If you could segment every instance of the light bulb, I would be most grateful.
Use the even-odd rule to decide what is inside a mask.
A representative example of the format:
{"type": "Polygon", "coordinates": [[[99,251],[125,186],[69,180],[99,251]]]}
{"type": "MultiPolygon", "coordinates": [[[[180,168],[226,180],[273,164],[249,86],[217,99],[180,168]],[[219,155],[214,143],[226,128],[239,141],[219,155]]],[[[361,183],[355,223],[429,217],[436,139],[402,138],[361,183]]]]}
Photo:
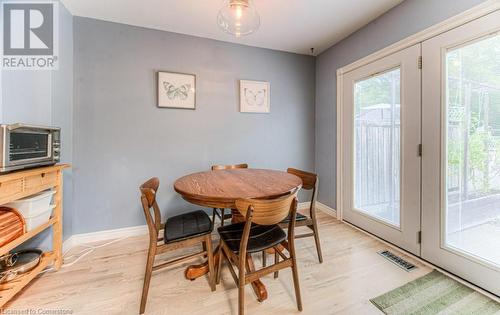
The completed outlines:
{"type": "Polygon", "coordinates": [[[243,10],[241,6],[239,5],[237,5],[235,10],[235,14],[237,19],[241,19],[241,18],[243,14],[243,10]]]}
{"type": "Polygon", "coordinates": [[[217,22],[220,28],[226,32],[235,36],[238,37],[244,36],[252,33],[258,29],[260,25],[260,18],[258,13],[252,0],[222,0],[222,6],[217,17],[217,22]]]}

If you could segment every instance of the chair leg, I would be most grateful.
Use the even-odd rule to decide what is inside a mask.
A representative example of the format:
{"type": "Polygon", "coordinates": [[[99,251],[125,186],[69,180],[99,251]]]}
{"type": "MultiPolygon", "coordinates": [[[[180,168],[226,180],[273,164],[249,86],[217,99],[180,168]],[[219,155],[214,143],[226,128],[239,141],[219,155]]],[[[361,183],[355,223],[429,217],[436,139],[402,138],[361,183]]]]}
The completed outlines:
{"type": "Polygon", "coordinates": [[[208,260],[209,272],[209,281],[211,289],[212,292],[216,290],[215,277],[214,259],[213,254],[212,243],[211,236],[210,233],[207,237],[205,242],[206,246],[208,260]]]}
{"type": "Polygon", "coordinates": [[[224,256],[222,248],[222,240],[219,244],[218,248],[218,252],[217,254],[219,259],[218,260],[218,265],[216,275],[216,284],[220,284],[221,272],[222,266],[222,262],[224,258],[224,256]]]}
{"type": "Polygon", "coordinates": [[[267,257],[265,249],[263,252],[262,250],[262,265],[265,269],[266,265],[266,259],[267,257]]]}
{"type": "Polygon", "coordinates": [[[213,208],[213,212],[212,217],[213,226],[215,226],[215,222],[217,214],[217,208],[213,208]]]}
{"type": "Polygon", "coordinates": [[[296,259],[295,254],[295,250],[294,245],[290,246],[291,250],[290,255],[291,253],[292,263],[292,267],[293,279],[295,291],[297,306],[299,311],[303,311],[301,296],[299,281],[298,271],[296,259]]]}
{"type": "MultiPolygon", "coordinates": [[[[205,244],[207,244],[204,240],[202,243],[202,250],[206,252],[208,252],[207,249],[207,245],[205,244]]],[[[207,258],[207,255],[204,255],[204,258],[207,258]]]]}
{"type": "Polygon", "coordinates": [[[323,263],[322,251],[321,248],[319,234],[318,228],[315,219],[313,222],[313,229],[315,242],[317,251],[318,257],[320,263],[323,263]]]}
{"type": "Polygon", "coordinates": [[[240,283],[245,280],[244,279],[240,279],[242,280],[239,280],[238,291],[238,314],[240,315],[244,315],[244,299],[245,293],[244,289],[245,289],[244,283],[240,283]]]}
{"type": "MultiPolygon", "coordinates": [[[[277,251],[278,250],[275,246],[274,250],[275,250],[274,256],[275,254],[275,262],[273,263],[277,264],[279,261],[279,255],[277,251]]],[[[279,275],[279,271],[275,271],[274,274],[274,278],[277,279],[279,275]]]]}
{"type": "Polygon", "coordinates": [[[140,306],[140,314],[144,314],[149,290],[150,282],[152,274],[154,261],[156,252],[155,253],[155,249],[150,247],[149,251],[148,252],[148,256],[146,266],[143,288],[140,306]]]}
{"type": "Polygon", "coordinates": [[[221,208],[221,226],[224,226],[225,216],[225,209],[223,208],[221,208]]]}
{"type": "MultiPolygon", "coordinates": [[[[249,254],[243,255],[240,252],[238,256],[239,260],[238,269],[239,269],[238,282],[238,314],[240,315],[244,315],[244,304],[245,298],[244,300],[245,290],[245,278],[246,272],[245,272],[248,261],[247,257],[248,259],[249,254]]],[[[252,268],[249,264],[248,265],[249,273],[252,268]]]]}

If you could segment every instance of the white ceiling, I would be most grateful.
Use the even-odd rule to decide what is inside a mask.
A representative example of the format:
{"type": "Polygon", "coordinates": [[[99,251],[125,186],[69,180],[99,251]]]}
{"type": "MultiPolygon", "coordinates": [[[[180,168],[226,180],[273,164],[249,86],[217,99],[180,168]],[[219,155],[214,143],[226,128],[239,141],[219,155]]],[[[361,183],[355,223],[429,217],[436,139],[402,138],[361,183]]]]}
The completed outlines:
{"type": "Polygon", "coordinates": [[[311,46],[315,48],[315,54],[319,53],[336,43],[390,9],[404,0],[253,0],[261,17],[261,28],[256,32],[246,37],[236,38],[221,31],[216,24],[216,16],[223,0],[61,0],[73,15],[88,17],[109,21],[191,35],[254,46],[305,54],[309,54],[311,46]]]}

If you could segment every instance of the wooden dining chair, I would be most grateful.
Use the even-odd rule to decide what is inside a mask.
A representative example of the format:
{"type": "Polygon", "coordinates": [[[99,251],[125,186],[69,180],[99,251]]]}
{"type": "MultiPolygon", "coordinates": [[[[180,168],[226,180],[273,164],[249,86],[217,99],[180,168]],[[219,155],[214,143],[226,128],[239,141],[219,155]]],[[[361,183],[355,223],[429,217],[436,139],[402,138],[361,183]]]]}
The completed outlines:
{"type": "Polygon", "coordinates": [[[239,212],[247,219],[243,222],[219,227],[218,232],[220,236],[219,255],[219,262],[217,272],[217,283],[219,283],[223,258],[228,262],[229,269],[238,287],[238,315],[244,315],[244,286],[253,282],[266,275],[288,267],[292,268],[293,279],[298,310],[302,312],[302,306],[294,242],[294,236],[295,220],[291,220],[288,229],[288,236],[278,224],[288,216],[295,217],[297,208],[296,192],[291,195],[277,199],[267,200],[241,199],[236,201],[236,206],[239,212]],[[248,262],[250,254],[272,248],[276,251],[275,261],[273,265],[257,270],[253,269],[248,262]],[[234,270],[233,264],[238,268],[238,276],[234,270]],[[288,258],[284,253],[284,249],[288,251],[288,258]],[[280,256],[284,261],[279,261],[280,256]]]}
{"type": "MultiPolygon", "coordinates": [[[[221,222],[221,226],[224,226],[224,220],[229,219],[233,218],[231,213],[225,214],[225,209],[221,208],[220,209],[214,208],[213,209],[213,217],[212,219],[215,224],[216,215],[219,218],[221,222]]],[[[237,169],[246,169],[248,168],[248,164],[237,164],[235,165],[213,165],[211,168],[212,171],[224,170],[237,169]]]]}
{"type": "MultiPolygon", "coordinates": [[[[289,173],[297,176],[301,178],[302,182],[302,189],[312,191],[311,196],[311,200],[309,210],[309,216],[307,216],[297,213],[295,227],[306,226],[313,231],[310,233],[300,234],[295,236],[296,239],[301,238],[310,237],[314,237],[318,258],[320,263],[324,262],[323,261],[317,222],[315,205],[318,187],[318,177],[316,174],[292,168],[288,168],[287,171],[289,173]]],[[[283,228],[287,228],[291,222],[290,217],[288,217],[279,224],[283,228]]],[[[265,261],[265,257],[266,253],[263,253],[263,261],[265,261]]]]}
{"type": "Polygon", "coordinates": [[[215,291],[215,284],[214,261],[212,249],[211,233],[213,229],[213,225],[208,215],[202,210],[194,211],[168,218],[165,223],[161,223],[161,213],[156,199],[156,195],[159,185],[159,178],[152,178],[140,186],[141,196],[141,201],[149,231],[149,247],[140,308],[140,314],[144,314],[149,289],[152,272],[157,270],[201,256],[207,257],[209,269],[209,283],[212,291],[215,291]],[[154,266],[155,256],[167,252],[192,246],[200,243],[204,247],[202,252],[197,253],[174,259],[154,266]],[[162,237],[158,236],[163,229],[162,237]]]}

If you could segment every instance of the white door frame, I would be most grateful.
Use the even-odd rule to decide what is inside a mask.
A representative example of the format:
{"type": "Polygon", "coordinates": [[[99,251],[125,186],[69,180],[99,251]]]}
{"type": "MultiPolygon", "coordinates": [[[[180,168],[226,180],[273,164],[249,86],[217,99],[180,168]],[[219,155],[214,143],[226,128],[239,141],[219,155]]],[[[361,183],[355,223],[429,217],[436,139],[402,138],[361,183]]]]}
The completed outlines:
{"type": "Polygon", "coordinates": [[[343,95],[345,103],[342,120],[345,131],[342,141],[343,155],[342,159],[344,163],[342,168],[343,190],[343,218],[349,222],[387,240],[414,254],[420,255],[419,233],[420,229],[420,173],[421,158],[418,153],[418,148],[421,141],[421,72],[418,65],[421,52],[421,44],[417,44],[349,72],[345,74],[343,95]],[[354,91],[357,83],[386,73],[395,69],[399,69],[400,77],[400,106],[399,111],[400,126],[398,136],[399,162],[397,166],[400,177],[398,182],[399,198],[398,204],[399,222],[390,222],[364,211],[361,205],[355,206],[356,175],[355,166],[356,147],[354,145],[355,133],[355,119],[356,115],[354,91]]]}
{"type": "Polygon", "coordinates": [[[342,143],[343,136],[342,131],[342,120],[343,112],[342,110],[345,105],[342,97],[344,74],[351,71],[385,57],[399,51],[407,48],[465,24],[495,11],[500,10],[500,0],[488,0],[472,8],[407,38],[341,68],[337,69],[337,100],[336,121],[337,125],[336,168],[336,202],[337,218],[342,221],[342,205],[343,183],[340,175],[343,163],[342,156],[343,156],[342,143]]]}

